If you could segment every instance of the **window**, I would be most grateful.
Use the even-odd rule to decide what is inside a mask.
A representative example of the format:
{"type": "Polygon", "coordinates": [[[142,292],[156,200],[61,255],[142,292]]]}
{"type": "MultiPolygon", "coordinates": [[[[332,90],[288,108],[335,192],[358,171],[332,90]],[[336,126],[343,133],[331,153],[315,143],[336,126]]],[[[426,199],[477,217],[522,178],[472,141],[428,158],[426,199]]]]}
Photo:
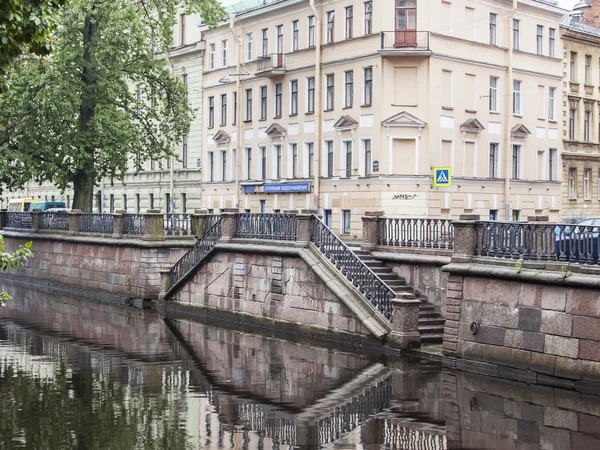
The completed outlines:
{"type": "Polygon", "coordinates": [[[498,210],[490,210],[489,213],[489,219],[490,221],[494,221],[498,220],[498,210]]]}
{"type": "Polygon", "coordinates": [[[156,170],[156,161],[153,159],[152,158],[150,162],[151,166],[151,170],[156,170]]]}
{"type": "Polygon", "coordinates": [[[540,25],[537,25],[537,40],[536,44],[537,52],[538,56],[543,54],[543,33],[544,27],[540,25]]]}
{"type": "Polygon", "coordinates": [[[227,121],[227,94],[222,94],[221,97],[221,111],[220,124],[221,126],[225,126],[227,121]]]}
{"type": "Polygon", "coordinates": [[[345,38],[350,40],[353,36],[353,6],[349,6],[345,8],[345,38]]]}
{"type": "Polygon", "coordinates": [[[208,127],[213,129],[214,125],[214,96],[210,96],[208,99],[208,109],[209,107],[208,116],[208,127]]]}
{"type": "Polygon", "coordinates": [[[171,203],[171,197],[169,193],[168,193],[166,194],[165,195],[165,201],[166,213],[169,214],[172,212],[171,203]]]}
{"type": "Polygon", "coordinates": [[[586,142],[590,142],[590,126],[591,112],[585,110],[584,115],[584,141],[586,142]]]}
{"type": "Polygon", "coordinates": [[[282,115],[282,85],[283,84],[279,83],[275,85],[275,118],[280,118],[282,115]]]}
{"type": "Polygon", "coordinates": [[[513,47],[516,51],[520,49],[520,21],[516,19],[513,19],[513,47]]]}
{"type": "Polygon", "coordinates": [[[216,47],[214,43],[213,43],[209,45],[209,68],[211,69],[215,69],[215,57],[216,51],[215,47],[216,47]]]}
{"type": "MultiPolygon", "coordinates": [[[[110,194],[109,201],[109,210],[110,214],[114,214],[115,208],[115,201],[114,194],[110,194]]],[[[46,202],[47,200],[47,195],[46,197],[46,202]]]]}
{"type": "Polygon", "coordinates": [[[246,152],[246,159],[247,175],[247,179],[250,180],[252,179],[252,149],[247,147],[246,152]]]}
{"type": "Polygon", "coordinates": [[[521,179],[521,145],[512,145],[512,179],[521,179]]]}
{"type": "Polygon", "coordinates": [[[266,201],[264,200],[260,200],[259,203],[259,209],[260,213],[265,213],[266,211],[266,201]]]}
{"type": "MultiPolygon", "coordinates": [[[[283,36],[283,25],[278,25],[276,28],[276,52],[279,57],[284,53],[283,36]]],[[[278,67],[282,66],[282,61],[281,63],[279,62],[280,58],[278,58],[278,67]]]]}
{"type": "MultiPolygon", "coordinates": [[[[182,82],[185,87],[185,92],[186,100],[188,100],[189,93],[188,90],[188,75],[187,73],[183,73],[182,76],[182,82]]],[[[138,89],[138,103],[140,100],[140,93],[138,89]]]]}
{"type": "Polygon", "coordinates": [[[353,142],[351,141],[346,141],[344,142],[345,152],[345,176],[349,178],[350,177],[352,176],[352,162],[353,157],[352,152],[353,142]]]}
{"type": "Polygon", "coordinates": [[[570,52],[570,81],[572,82],[576,82],[576,67],[577,53],[575,52],[570,52]]]}
{"type": "Polygon", "coordinates": [[[372,67],[363,68],[364,74],[363,100],[363,106],[369,106],[372,104],[373,84],[373,71],[372,67]]]}
{"type": "Polygon", "coordinates": [[[332,224],[332,210],[330,209],[324,209],[323,212],[324,218],[324,222],[327,227],[331,228],[332,224]]]}
{"type": "Polygon", "coordinates": [[[221,151],[221,180],[226,182],[227,178],[227,152],[225,151],[221,151]]]}
{"type": "Polygon", "coordinates": [[[351,108],[353,105],[353,95],[354,91],[353,86],[353,71],[345,71],[345,102],[344,106],[347,108],[351,108]]]}
{"type": "MultiPolygon", "coordinates": [[[[140,194],[135,194],[136,204],[136,212],[138,215],[141,211],[141,201],[140,194]]],[[[67,205],[69,208],[69,196],[67,196],[67,205]]]]}
{"type": "Polygon", "coordinates": [[[589,85],[591,82],[591,55],[585,55],[585,61],[584,82],[589,85]]]}
{"type": "Polygon", "coordinates": [[[491,13],[490,12],[489,21],[490,45],[496,45],[497,39],[497,14],[491,13]]]}
{"type": "Polygon", "coordinates": [[[572,140],[576,140],[576,116],[577,112],[576,110],[571,108],[569,111],[569,139],[572,140]]]}
{"type": "Polygon", "coordinates": [[[262,57],[267,57],[268,55],[268,29],[262,29],[262,57]]]}
{"type": "Polygon", "coordinates": [[[313,178],[314,174],[314,143],[307,143],[308,157],[308,176],[313,178]]]}
{"type": "Polygon", "coordinates": [[[516,210],[516,209],[512,211],[512,221],[517,222],[521,220],[521,210],[516,210]]]}
{"type": "Polygon", "coordinates": [[[553,181],[557,181],[558,169],[558,151],[554,148],[550,148],[548,154],[548,167],[549,171],[548,176],[548,180],[553,181]]]}
{"type": "Polygon", "coordinates": [[[313,77],[309,77],[311,78],[307,78],[307,112],[310,113],[314,113],[315,107],[315,78],[313,77]]]}
{"type": "Polygon", "coordinates": [[[350,234],[351,228],[351,211],[349,210],[342,210],[342,228],[341,233],[344,234],[350,234]]]}
{"type": "Polygon", "coordinates": [[[573,200],[577,198],[576,195],[576,168],[569,168],[568,175],[568,181],[569,199],[573,200]]]}
{"type": "Polygon", "coordinates": [[[365,161],[364,159],[365,167],[365,175],[367,176],[371,175],[372,171],[372,144],[371,139],[364,139],[363,142],[364,149],[364,153],[365,161]]]}
{"type": "Polygon", "coordinates": [[[292,34],[293,32],[292,41],[292,51],[295,51],[294,52],[299,50],[299,22],[300,21],[296,20],[292,22],[292,34]]]}
{"type": "Polygon", "coordinates": [[[522,111],[521,110],[521,84],[522,82],[518,80],[513,80],[513,114],[520,115],[521,115],[522,111]]]}
{"type": "Polygon", "coordinates": [[[264,180],[267,178],[267,156],[266,147],[260,147],[261,161],[261,179],[264,180]]]}
{"type": "Polygon", "coordinates": [[[171,156],[169,156],[166,160],[166,165],[167,169],[170,169],[171,167],[171,156]]]}
{"type": "Polygon", "coordinates": [[[276,179],[281,179],[282,175],[282,158],[281,145],[275,145],[276,170],[276,179]]]}
{"type": "Polygon", "coordinates": [[[585,201],[590,199],[590,181],[591,169],[584,169],[583,176],[583,193],[585,201]]]}
{"type": "Polygon", "coordinates": [[[252,61],[253,57],[253,33],[247,33],[246,36],[246,61],[252,61]]]}
{"type": "Polygon", "coordinates": [[[489,150],[489,172],[488,176],[493,179],[498,178],[498,172],[499,150],[499,143],[490,143],[489,150]]]}
{"type": "Polygon", "coordinates": [[[372,34],[373,30],[372,25],[372,15],[373,17],[372,1],[368,1],[364,3],[364,34],[367,35],[372,34]]]}
{"type": "Polygon", "coordinates": [[[181,209],[184,214],[187,212],[187,197],[186,193],[182,193],[181,196],[181,209]]]}
{"type": "Polygon", "coordinates": [[[152,193],[149,194],[149,199],[150,209],[154,210],[154,194],[152,193]]]}
{"type": "Polygon", "coordinates": [[[228,40],[223,40],[222,43],[222,66],[225,67],[228,65],[228,40]]]}
{"type": "Polygon", "coordinates": [[[186,24],[185,20],[187,14],[184,13],[180,14],[180,46],[184,46],[186,41],[185,38],[185,32],[186,24]]]}
{"type": "Polygon", "coordinates": [[[260,120],[266,120],[267,118],[267,86],[261,86],[260,89],[260,120]]]}
{"type": "MultiPolygon", "coordinates": [[[[125,194],[123,194],[123,210],[126,211],[127,211],[128,207],[127,200],[127,195],[125,194]]],[[[55,200],[53,199],[52,199],[53,201],[55,200]]]]}
{"type": "Polygon", "coordinates": [[[182,152],[182,166],[183,168],[187,168],[188,162],[188,135],[184,135],[183,137],[182,152]]]}
{"type": "Polygon", "coordinates": [[[326,76],[326,111],[329,111],[334,109],[334,76],[333,74],[329,74],[327,75],[326,76]]]}
{"type": "Polygon", "coordinates": [[[327,153],[327,176],[329,177],[333,177],[334,175],[334,142],[332,141],[326,141],[327,153]]]}
{"type": "Polygon", "coordinates": [[[237,99],[237,92],[233,92],[233,119],[232,123],[234,126],[237,122],[237,110],[238,106],[237,99]]]}
{"type": "Polygon", "coordinates": [[[251,121],[252,119],[252,89],[246,89],[246,116],[245,120],[247,121],[251,121]]]}
{"type": "Polygon", "coordinates": [[[297,115],[298,113],[298,80],[292,80],[290,83],[290,114],[293,115],[297,115]]]}
{"type": "Polygon", "coordinates": [[[298,178],[298,147],[297,143],[292,143],[290,145],[292,160],[292,178],[298,178]]]}
{"type": "Polygon", "coordinates": [[[315,17],[313,16],[309,16],[308,19],[308,47],[314,47],[315,45],[315,17]]]}
{"type": "Polygon", "coordinates": [[[556,98],[556,88],[554,87],[550,87],[549,90],[548,112],[548,119],[552,121],[556,120],[556,104],[555,106],[556,98]]]}
{"type": "Polygon", "coordinates": [[[555,36],[556,30],[552,28],[549,28],[549,56],[551,57],[555,57],[555,36]]]}
{"type": "Polygon", "coordinates": [[[326,16],[327,18],[327,26],[326,43],[330,44],[334,42],[334,35],[335,15],[335,11],[329,11],[326,16]]]}
{"type": "Polygon", "coordinates": [[[499,77],[490,77],[489,100],[489,110],[492,112],[498,112],[498,83],[499,77]]]}

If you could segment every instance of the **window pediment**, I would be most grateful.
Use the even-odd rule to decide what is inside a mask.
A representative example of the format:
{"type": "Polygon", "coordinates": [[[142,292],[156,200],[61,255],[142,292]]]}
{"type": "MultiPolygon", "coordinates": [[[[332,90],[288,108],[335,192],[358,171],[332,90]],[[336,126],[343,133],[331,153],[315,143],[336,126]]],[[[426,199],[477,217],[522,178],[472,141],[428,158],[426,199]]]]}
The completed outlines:
{"type": "Polygon", "coordinates": [[[334,128],[339,131],[345,130],[356,129],[358,122],[351,117],[347,115],[343,115],[334,125],[334,128]]]}
{"type": "Polygon", "coordinates": [[[382,122],[383,125],[387,127],[414,127],[421,128],[426,127],[427,123],[407,112],[404,111],[390,117],[382,122]]]}
{"type": "Polygon", "coordinates": [[[475,133],[479,133],[485,129],[481,122],[479,121],[475,118],[471,118],[464,122],[460,127],[462,131],[466,132],[475,133]]]}
{"type": "Polygon", "coordinates": [[[212,140],[218,143],[228,143],[232,140],[229,134],[221,130],[220,130],[213,136],[212,140]]]}
{"type": "Polygon", "coordinates": [[[281,137],[285,136],[286,130],[280,125],[276,123],[274,123],[265,130],[265,134],[270,137],[281,137]]]}
{"type": "Polygon", "coordinates": [[[511,130],[511,136],[514,137],[521,138],[525,138],[532,133],[522,124],[516,124],[511,130]]]}

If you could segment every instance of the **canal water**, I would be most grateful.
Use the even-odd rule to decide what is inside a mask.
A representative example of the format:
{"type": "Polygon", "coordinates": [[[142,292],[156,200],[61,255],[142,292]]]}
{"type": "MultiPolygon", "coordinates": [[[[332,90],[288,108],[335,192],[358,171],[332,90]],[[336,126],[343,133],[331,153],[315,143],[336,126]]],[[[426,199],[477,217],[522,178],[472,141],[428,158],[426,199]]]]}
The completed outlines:
{"type": "Polygon", "coordinates": [[[333,350],[318,343],[298,343],[191,321],[165,319],[154,312],[8,284],[0,285],[15,298],[0,310],[0,449],[270,449],[587,449],[600,449],[600,397],[563,389],[519,383],[442,369],[441,362],[414,358],[387,358],[374,354],[333,350]]]}

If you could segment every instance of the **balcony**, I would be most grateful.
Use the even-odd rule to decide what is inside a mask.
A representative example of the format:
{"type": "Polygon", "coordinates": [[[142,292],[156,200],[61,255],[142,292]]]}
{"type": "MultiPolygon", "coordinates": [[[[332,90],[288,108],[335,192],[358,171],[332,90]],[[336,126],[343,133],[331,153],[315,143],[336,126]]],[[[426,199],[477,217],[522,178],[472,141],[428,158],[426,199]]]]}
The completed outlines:
{"type": "Polygon", "coordinates": [[[425,31],[400,30],[394,31],[386,31],[380,33],[381,48],[378,52],[381,56],[412,55],[421,55],[428,56],[432,54],[429,45],[429,32],[425,31]]]}
{"type": "Polygon", "coordinates": [[[285,55],[282,53],[274,53],[267,56],[262,56],[257,59],[257,64],[256,77],[271,77],[280,76],[285,73],[285,55]]]}

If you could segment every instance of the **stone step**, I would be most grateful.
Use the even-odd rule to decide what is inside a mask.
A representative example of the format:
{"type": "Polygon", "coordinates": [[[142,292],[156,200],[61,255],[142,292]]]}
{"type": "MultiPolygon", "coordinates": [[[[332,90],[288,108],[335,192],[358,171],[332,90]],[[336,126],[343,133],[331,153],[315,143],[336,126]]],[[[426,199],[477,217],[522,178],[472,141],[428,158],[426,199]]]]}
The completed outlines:
{"type": "Polygon", "coordinates": [[[392,274],[396,275],[390,268],[383,266],[385,267],[379,267],[375,266],[377,267],[370,267],[370,268],[374,273],[381,274],[392,274]]]}
{"type": "Polygon", "coordinates": [[[426,311],[437,312],[434,306],[430,304],[426,303],[421,303],[421,305],[419,305],[419,311],[426,311]]]}
{"type": "Polygon", "coordinates": [[[419,317],[419,326],[442,326],[442,328],[445,324],[445,319],[439,316],[437,317],[419,317]]]}
{"type": "Polygon", "coordinates": [[[393,285],[389,283],[388,282],[388,286],[397,293],[404,292],[408,292],[413,293],[413,288],[407,285],[393,285]]]}
{"type": "Polygon", "coordinates": [[[436,318],[440,317],[440,314],[436,311],[432,309],[433,310],[422,310],[420,307],[419,312],[419,320],[423,319],[432,318],[436,318]]]}
{"type": "Polygon", "coordinates": [[[442,343],[443,341],[443,333],[436,333],[434,334],[422,334],[421,337],[421,343],[423,344],[427,344],[442,343]]]}
{"type": "Polygon", "coordinates": [[[398,280],[399,278],[395,273],[391,273],[389,274],[385,274],[377,275],[384,281],[391,281],[398,280]]]}
{"type": "Polygon", "coordinates": [[[434,333],[439,333],[443,334],[444,330],[444,325],[423,325],[423,326],[419,324],[418,328],[420,333],[425,333],[429,334],[434,333]]]}
{"type": "Polygon", "coordinates": [[[361,257],[361,259],[367,266],[372,268],[375,267],[387,267],[384,265],[386,264],[381,261],[376,260],[372,259],[362,259],[361,257]]]}

